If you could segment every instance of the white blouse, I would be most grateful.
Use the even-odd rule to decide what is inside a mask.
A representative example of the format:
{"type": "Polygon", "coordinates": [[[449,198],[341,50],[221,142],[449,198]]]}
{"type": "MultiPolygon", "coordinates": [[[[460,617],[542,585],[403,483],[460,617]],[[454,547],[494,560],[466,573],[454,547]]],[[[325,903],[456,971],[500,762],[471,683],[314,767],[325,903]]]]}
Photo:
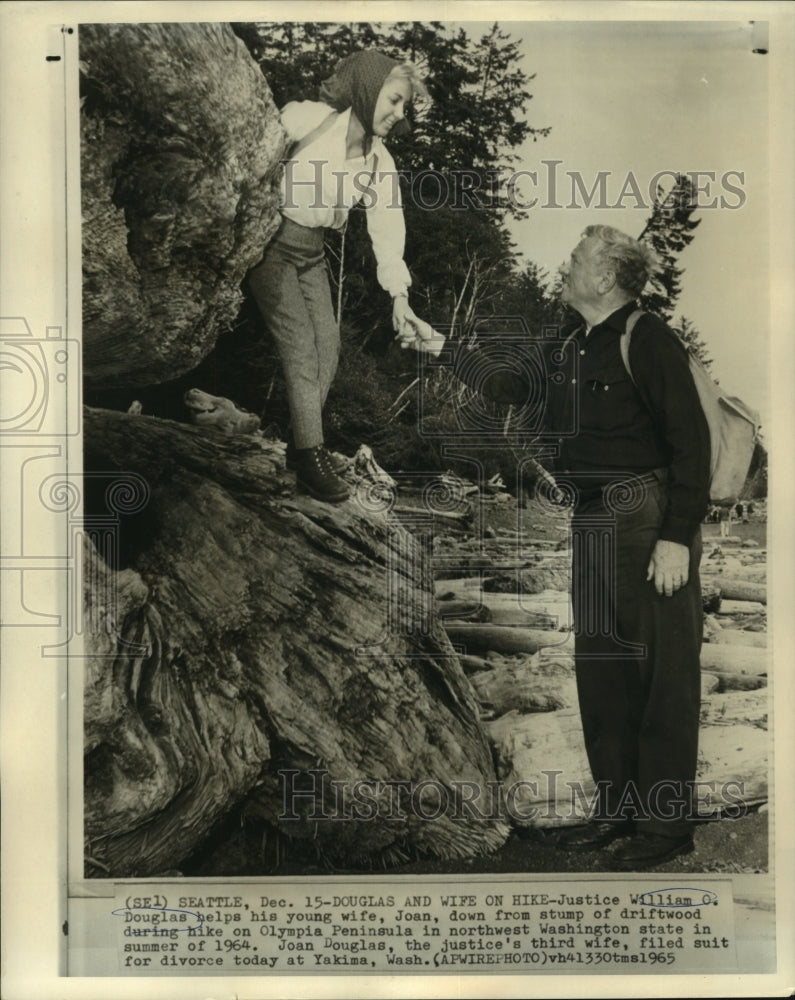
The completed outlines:
{"type": "MultiPolygon", "coordinates": [[[[351,110],[338,114],[336,121],[297,153],[285,166],[281,184],[281,213],[295,223],[311,228],[343,228],[349,210],[364,198],[367,226],[377,264],[377,279],[382,288],[393,296],[405,293],[412,281],[403,258],[405,243],[405,226],[397,170],[393,159],[380,137],[373,136],[369,155],[347,159],[346,154],[347,133],[351,110]]],[[[324,102],[289,102],[281,111],[282,124],[290,140],[295,143],[317,128],[334,111],[324,102]]]]}

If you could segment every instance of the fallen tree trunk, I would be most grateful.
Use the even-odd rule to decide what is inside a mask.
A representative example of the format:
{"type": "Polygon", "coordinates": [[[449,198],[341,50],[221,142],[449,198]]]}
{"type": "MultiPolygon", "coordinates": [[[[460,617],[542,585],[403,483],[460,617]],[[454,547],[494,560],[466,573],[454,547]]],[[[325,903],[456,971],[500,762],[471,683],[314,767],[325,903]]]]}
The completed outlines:
{"type": "Polygon", "coordinates": [[[491,620],[489,609],[484,605],[476,602],[452,599],[437,602],[437,610],[443,621],[450,619],[466,620],[482,622],[491,620]]]}
{"type": "Polygon", "coordinates": [[[573,669],[536,655],[497,660],[492,665],[492,669],[474,674],[470,679],[483,712],[483,717],[497,717],[514,710],[524,713],[545,712],[576,706],[577,700],[573,669]]]}
{"type": "Polygon", "coordinates": [[[741,579],[719,576],[714,578],[721,591],[722,597],[726,599],[745,601],[753,601],[766,604],[766,584],[741,579]]]}
{"type": "MultiPolygon", "coordinates": [[[[494,748],[498,774],[504,784],[510,815],[518,825],[548,827],[580,822],[586,817],[595,789],[586,756],[579,712],[575,708],[544,713],[524,714],[513,710],[487,724],[494,748]]],[[[767,691],[710,695],[704,704],[702,724],[699,735],[697,781],[702,783],[694,804],[699,815],[712,816],[724,810],[734,814],[744,806],[766,801],[770,739],[767,730],[767,691]]]]}
{"type": "Polygon", "coordinates": [[[757,601],[725,599],[721,597],[719,607],[715,609],[716,613],[725,616],[752,615],[763,614],[766,610],[765,605],[757,601]]]}
{"type": "Polygon", "coordinates": [[[766,648],[768,644],[768,638],[765,633],[755,632],[751,632],[746,630],[726,628],[713,630],[712,635],[711,642],[719,644],[762,648],[766,648]]]}
{"type": "MultiPolygon", "coordinates": [[[[477,820],[458,807],[455,781],[484,783],[494,778],[491,756],[470,686],[432,610],[429,575],[416,542],[398,523],[351,500],[336,507],[294,494],[293,476],[280,469],[282,448],[252,437],[224,437],[182,424],[107,411],[86,411],[84,432],[86,469],[140,477],[150,494],[147,506],[121,519],[119,563],[106,567],[94,552],[86,608],[89,620],[115,623],[111,630],[88,631],[92,666],[85,697],[85,828],[90,875],[143,877],[176,867],[233,807],[246,803],[287,839],[315,839],[330,858],[364,857],[406,847],[437,856],[466,856],[496,849],[508,833],[499,820],[477,820]],[[424,781],[423,800],[393,802],[393,789],[376,792],[376,814],[365,823],[350,815],[354,782],[424,781]],[[439,788],[449,797],[437,820],[422,819],[438,805],[439,788]],[[310,789],[291,811],[284,796],[310,789]],[[335,817],[317,823],[311,813],[335,817]]],[[[108,523],[103,498],[88,495],[86,525],[108,523]]]]}
{"type": "Polygon", "coordinates": [[[745,674],[714,669],[710,669],[703,673],[718,679],[718,691],[741,690],[755,690],[767,686],[767,677],[763,675],[745,674]]]}
{"type": "Polygon", "coordinates": [[[504,654],[523,653],[534,653],[545,647],[553,647],[567,652],[573,649],[573,637],[571,633],[510,626],[450,623],[446,625],[447,633],[453,643],[463,645],[466,653],[492,651],[504,654]]]}
{"type": "Polygon", "coordinates": [[[716,669],[720,671],[727,671],[750,674],[761,674],[766,672],[768,661],[767,650],[749,646],[744,647],[715,643],[704,643],[701,648],[700,662],[703,669],[716,669]]]}

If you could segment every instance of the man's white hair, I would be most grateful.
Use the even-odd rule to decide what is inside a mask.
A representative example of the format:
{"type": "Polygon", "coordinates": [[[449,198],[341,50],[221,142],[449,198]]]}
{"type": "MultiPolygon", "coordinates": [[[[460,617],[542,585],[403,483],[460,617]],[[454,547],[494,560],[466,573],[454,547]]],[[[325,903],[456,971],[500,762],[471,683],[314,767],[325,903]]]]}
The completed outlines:
{"type": "Polygon", "coordinates": [[[598,239],[601,245],[596,251],[597,258],[602,265],[613,270],[619,287],[634,297],[639,297],[648,281],[660,266],[657,256],[651,248],[614,227],[605,225],[592,225],[587,227],[583,233],[584,238],[592,236],[598,239]]]}

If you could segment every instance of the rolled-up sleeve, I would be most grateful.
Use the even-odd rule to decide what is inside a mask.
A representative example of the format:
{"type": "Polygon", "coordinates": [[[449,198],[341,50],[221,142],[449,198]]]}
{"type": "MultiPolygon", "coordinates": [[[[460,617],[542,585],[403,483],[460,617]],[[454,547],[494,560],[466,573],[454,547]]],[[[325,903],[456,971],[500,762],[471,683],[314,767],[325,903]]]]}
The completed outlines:
{"type": "Polygon", "coordinates": [[[382,143],[377,149],[378,165],[374,178],[369,186],[371,195],[366,211],[367,226],[377,264],[377,279],[382,288],[392,296],[406,293],[411,284],[411,277],[404,260],[405,242],[405,223],[398,175],[394,161],[382,143]]]}

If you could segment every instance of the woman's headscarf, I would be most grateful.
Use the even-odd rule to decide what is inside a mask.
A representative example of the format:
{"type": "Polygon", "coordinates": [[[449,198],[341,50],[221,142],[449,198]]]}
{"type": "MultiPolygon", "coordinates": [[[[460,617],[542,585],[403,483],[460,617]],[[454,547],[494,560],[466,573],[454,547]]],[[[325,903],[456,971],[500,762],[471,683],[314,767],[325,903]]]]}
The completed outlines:
{"type": "MultiPolygon", "coordinates": [[[[373,49],[366,49],[354,53],[341,60],[335,67],[334,74],[322,83],[319,95],[321,100],[340,112],[351,108],[364,128],[366,137],[372,136],[374,112],[379,93],[386,79],[400,63],[373,49]]],[[[409,131],[409,124],[404,119],[394,124],[391,134],[401,134],[409,131]]]]}

